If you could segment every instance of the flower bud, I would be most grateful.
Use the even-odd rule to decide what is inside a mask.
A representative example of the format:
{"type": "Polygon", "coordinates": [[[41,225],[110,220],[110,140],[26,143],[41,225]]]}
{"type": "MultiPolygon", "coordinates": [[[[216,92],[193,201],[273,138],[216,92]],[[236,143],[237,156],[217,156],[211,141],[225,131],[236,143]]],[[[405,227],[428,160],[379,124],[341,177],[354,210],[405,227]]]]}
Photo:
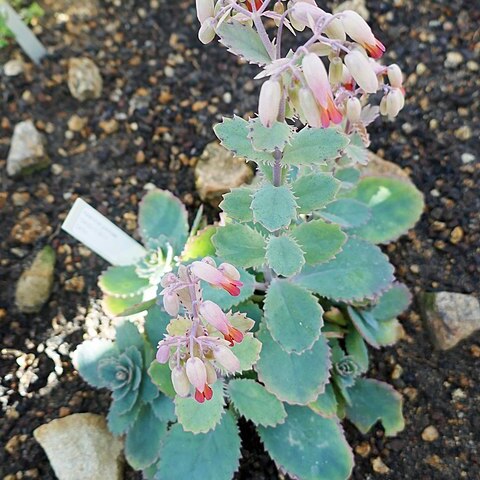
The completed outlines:
{"type": "Polygon", "coordinates": [[[311,23],[315,23],[320,17],[327,16],[327,13],[321,9],[313,1],[313,3],[306,1],[300,1],[295,3],[291,16],[295,23],[302,27],[302,31],[306,26],[313,28],[314,25],[311,23]]]}
{"type": "Polygon", "coordinates": [[[216,263],[214,259],[210,257],[204,257],[202,260],[203,262],[208,264],[209,265],[216,268],[217,267],[216,263]]]}
{"type": "Polygon", "coordinates": [[[404,97],[400,89],[394,88],[387,94],[386,99],[386,111],[389,117],[396,117],[404,105],[404,97]]]}
{"type": "Polygon", "coordinates": [[[223,272],[226,276],[232,280],[239,280],[240,278],[240,274],[238,270],[232,265],[228,263],[223,263],[217,268],[222,272],[223,272]]]}
{"type": "Polygon", "coordinates": [[[334,19],[329,21],[328,25],[325,29],[325,34],[331,39],[339,40],[344,42],[346,38],[345,30],[341,21],[337,18],[334,19]]]}
{"type": "Polygon", "coordinates": [[[197,17],[200,23],[203,24],[207,18],[214,16],[214,0],[196,0],[196,5],[197,17]]]}
{"type": "Polygon", "coordinates": [[[231,350],[231,349],[225,346],[217,346],[213,351],[214,359],[219,362],[227,371],[232,373],[240,371],[240,362],[231,350]]]}
{"type": "Polygon", "coordinates": [[[332,85],[336,85],[342,82],[343,72],[343,63],[340,57],[336,56],[331,60],[329,68],[329,80],[332,85]]]}
{"type": "Polygon", "coordinates": [[[163,295],[163,304],[166,312],[173,317],[175,317],[178,315],[180,304],[179,297],[174,293],[168,293],[168,292],[163,295]]]}
{"type": "Polygon", "coordinates": [[[273,10],[274,10],[274,12],[280,15],[281,15],[285,12],[285,8],[282,2],[280,1],[276,1],[278,2],[275,2],[273,10]]]}
{"type": "Polygon", "coordinates": [[[162,278],[160,283],[163,288],[165,288],[171,285],[177,281],[177,277],[172,273],[166,273],[162,278]]]}
{"type": "Polygon", "coordinates": [[[383,96],[380,102],[379,109],[380,107],[380,114],[384,116],[388,115],[387,110],[387,97],[385,96],[383,96]]]}
{"type": "Polygon", "coordinates": [[[361,103],[358,98],[354,97],[347,99],[346,108],[346,115],[348,120],[353,123],[357,123],[360,121],[362,108],[361,103]]]}
{"type": "Polygon", "coordinates": [[[202,23],[198,33],[198,38],[203,44],[207,44],[214,40],[216,34],[214,26],[215,26],[215,22],[213,18],[208,18],[202,23]]]}
{"type": "Polygon", "coordinates": [[[171,370],[171,378],[174,389],[177,394],[181,397],[185,397],[189,395],[190,391],[190,383],[185,371],[185,368],[176,366],[171,370]]]}
{"type": "Polygon", "coordinates": [[[170,346],[168,345],[162,344],[164,345],[159,345],[156,355],[156,359],[159,363],[163,364],[167,363],[170,357],[170,346]]]}
{"type": "Polygon", "coordinates": [[[209,361],[205,360],[204,362],[207,374],[207,384],[212,385],[216,382],[217,378],[217,374],[215,369],[211,363],[209,361]]]}
{"type": "Polygon", "coordinates": [[[228,334],[228,322],[227,318],[225,314],[218,305],[211,301],[208,300],[201,303],[199,310],[200,315],[211,325],[222,333],[228,334]]]}
{"type": "Polygon", "coordinates": [[[195,388],[201,392],[203,392],[207,379],[207,375],[205,365],[201,359],[197,357],[190,357],[186,363],[186,374],[190,382],[195,388]]]}
{"type": "Polygon", "coordinates": [[[367,93],[375,93],[378,89],[379,83],[376,75],[371,66],[369,59],[358,50],[354,50],[346,55],[344,61],[350,73],[358,85],[367,93]]]}
{"type": "Polygon", "coordinates": [[[341,20],[346,33],[356,42],[365,48],[373,58],[380,58],[386,49],[381,42],[375,38],[369,26],[359,14],[351,10],[347,10],[342,13],[341,20]]]}
{"type": "Polygon", "coordinates": [[[397,64],[393,64],[388,67],[387,72],[388,78],[391,86],[395,88],[399,88],[401,87],[403,82],[403,78],[402,73],[400,68],[397,64]]]}
{"type": "Polygon", "coordinates": [[[307,122],[311,127],[318,128],[322,126],[320,111],[316,101],[309,88],[304,87],[300,89],[298,96],[301,110],[307,122]]]}
{"type": "Polygon", "coordinates": [[[272,126],[277,119],[279,113],[282,94],[279,81],[269,80],[262,85],[259,100],[259,116],[262,124],[267,128],[272,126]]]}

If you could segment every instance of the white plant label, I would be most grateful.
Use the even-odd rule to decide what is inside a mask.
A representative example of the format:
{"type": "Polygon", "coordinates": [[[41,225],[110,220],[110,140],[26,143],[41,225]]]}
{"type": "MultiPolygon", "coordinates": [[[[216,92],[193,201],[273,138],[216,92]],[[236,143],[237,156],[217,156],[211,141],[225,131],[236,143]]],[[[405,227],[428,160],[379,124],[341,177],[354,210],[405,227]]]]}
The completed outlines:
{"type": "Polygon", "coordinates": [[[74,237],[111,264],[121,266],[134,264],[147,253],[144,247],[82,199],[78,198],[75,202],[63,224],[62,229],[74,237]]]}

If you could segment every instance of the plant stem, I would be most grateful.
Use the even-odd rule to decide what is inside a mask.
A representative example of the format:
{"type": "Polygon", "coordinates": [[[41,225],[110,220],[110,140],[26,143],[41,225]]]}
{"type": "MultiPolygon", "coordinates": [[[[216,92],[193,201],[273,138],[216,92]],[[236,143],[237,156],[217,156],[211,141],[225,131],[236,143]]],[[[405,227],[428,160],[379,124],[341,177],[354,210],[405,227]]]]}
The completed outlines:
{"type": "Polygon", "coordinates": [[[268,35],[261,19],[261,15],[254,13],[251,17],[253,21],[261,40],[265,47],[271,59],[274,60],[276,59],[276,52],[274,47],[268,35]]]}

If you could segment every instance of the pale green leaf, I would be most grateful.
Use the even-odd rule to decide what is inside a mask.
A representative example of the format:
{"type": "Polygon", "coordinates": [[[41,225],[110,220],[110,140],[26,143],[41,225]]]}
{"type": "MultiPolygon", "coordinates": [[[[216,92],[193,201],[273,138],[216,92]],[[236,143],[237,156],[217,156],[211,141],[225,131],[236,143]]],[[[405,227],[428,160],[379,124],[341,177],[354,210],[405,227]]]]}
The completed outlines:
{"type": "Polygon", "coordinates": [[[260,356],[260,352],[262,348],[262,344],[258,339],[254,337],[252,333],[247,333],[241,343],[236,343],[231,349],[240,362],[240,367],[241,371],[246,371],[251,370],[258,360],[260,356]]]}
{"type": "Polygon", "coordinates": [[[323,417],[327,418],[331,418],[336,417],[338,404],[334,390],[333,386],[329,382],[326,386],[325,392],[319,395],[316,400],[308,405],[312,410],[323,417]]]}
{"type": "Polygon", "coordinates": [[[322,210],[317,213],[323,217],[323,218],[340,226],[347,229],[359,226],[367,223],[371,217],[371,212],[368,206],[361,202],[348,198],[340,198],[330,203],[322,210]]]}
{"type": "Polygon", "coordinates": [[[139,294],[149,287],[149,283],[148,279],[137,277],[135,265],[129,266],[110,266],[99,278],[98,284],[103,293],[107,295],[124,298],[139,294]]]}
{"type": "Polygon", "coordinates": [[[267,264],[279,275],[286,277],[291,276],[299,272],[305,263],[304,255],[301,248],[299,246],[290,236],[284,235],[276,237],[272,235],[268,241],[266,253],[267,264]]]}
{"type": "Polygon", "coordinates": [[[285,185],[277,187],[269,183],[265,183],[254,194],[251,206],[253,213],[254,221],[259,223],[265,227],[268,231],[273,232],[288,226],[292,220],[296,218],[296,201],[290,189],[285,185]]]}
{"type": "Polygon", "coordinates": [[[339,156],[340,152],[348,143],[348,137],[339,131],[333,128],[326,129],[318,128],[309,128],[305,127],[294,136],[289,145],[285,146],[282,162],[288,165],[301,165],[305,166],[310,165],[320,165],[325,164],[326,160],[335,158],[339,156]]]}
{"type": "Polygon", "coordinates": [[[182,263],[187,261],[214,255],[215,253],[215,249],[211,241],[212,236],[216,233],[218,227],[208,226],[207,227],[197,232],[194,236],[190,236],[187,241],[181,256],[182,263]]]}
{"type": "Polygon", "coordinates": [[[266,324],[270,333],[275,341],[288,353],[301,353],[311,348],[319,338],[323,322],[323,310],[315,297],[305,289],[286,280],[274,279],[269,287],[265,298],[264,309],[266,324]]]}
{"type": "Polygon", "coordinates": [[[314,220],[307,223],[304,223],[292,230],[292,235],[299,245],[305,254],[305,258],[306,262],[312,265],[328,261],[340,252],[348,237],[343,233],[338,225],[329,224],[321,220],[314,220]]]}
{"type": "Polygon", "coordinates": [[[406,286],[400,283],[394,283],[391,288],[382,294],[375,305],[370,311],[377,321],[388,321],[398,316],[407,309],[411,301],[411,294],[406,286]]]}
{"type": "Polygon", "coordinates": [[[254,149],[258,151],[270,152],[283,151],[285,145],[289,142],[293,135],[294,131],[286,122],[275,122],[271,127],[265,127],[261,122],[259,118],[249,119],[249,130],[248,137],[251,142],[254,149]]]}
{"type": "Polygon", "coordinates": [[[253,220],[253,214],[250,207],[252,202],[253,189],[248,187],[233,188],[230,192],[224,195],[223,200],[220,204],[220,208],[226,213],[229,218],[241,222],[249,222],[253,220]]]}
{"type": "Polygon", "coordinates": [[[299,207],[299,213],[308,214],[323,207],[334,199],[340,187],[340,182],[330,174],[324,173],[313,173],[300,176],[292,185],[293,192],[297,199],[297,203],[299,207]]]}
{"type": "Polygon", "coordinates": [[[261,425],[266,427],[273,426],[283,422],[286,416],[286,412],[282,402],[277,399],[274,395],[270,393],[261,385],[254,380],[244,379],[234,379],[228,383],[228,393],[237,411],[247,419],[251,421],[256,425],[261,425]]]}

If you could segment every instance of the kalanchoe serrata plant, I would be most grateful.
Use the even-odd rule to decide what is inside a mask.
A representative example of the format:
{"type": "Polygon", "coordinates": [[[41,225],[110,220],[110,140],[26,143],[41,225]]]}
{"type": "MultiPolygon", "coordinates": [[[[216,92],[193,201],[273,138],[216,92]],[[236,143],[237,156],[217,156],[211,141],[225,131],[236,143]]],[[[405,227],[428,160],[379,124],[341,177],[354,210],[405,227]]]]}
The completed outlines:
{"type": "Polygon", "coordinates": [[[412,228],[423,210],[423,197],[406,178],[368,174],[369,125],[380,115],[393,119],[405,105],[401,72],[397,65],[384,66],[379,62],[385,48],[359,14],[349,10],[333,15],[319,8],[314,0],[196,0],[201,42],[208,43],[216,37],[234,54],[261,68],[256,78],[262,81],[257,118],[227,118],[213,129],[223,145],[238,156],[256,164],[258,182],[228,192],[220,206],[223,211],[221,226],[208,228],[188,238],[187,214],[167,193],[149,193],[140,210],[140,230],[151,255],[127,272],[116,269],[118,282],[106,289],[109,271],[101,278],[102,289],[136,305],[144,299],[144,289],[156,287],[149,302],[130,308],[127,313],[149,309],[143,327],[143,344],[156,347],[156,358],[149,364],[150,354],[137,355],[122,335],[114,352],[80,346],[77,363],[81,374],[94,385],[112,389],[112,408],[124,421],[113,433],[127,433],[127,459],[149,479],[230,479],[238,466],[241,445],[235,418],[241,416],[254,424],[265,447],[279,468],[294,478],[309,480],[346,480],[353,469],[353,455],[340,423],[346,418],[364,433],[380,421],[388,437],[403,430],[402,398],[390,385],[364,377],[369,368],[368,345],[376,349],[396,343],[402,332],[397,317],[410,305],[408,288],[395,280],[393,267],[378,245],[392,241],[412,228]],[[309,39],[295,49],[286,50],[282,41],[287,32],[306,31],[309,39]],[[147,370],[159,396],[144,399],[139,373],[147,370]],[[134,451],[141,439],[147,444],[156,423],[156,456],[134,451]],[[151,421],[140,415],[127,422],[133,397],[151,421]]]}

